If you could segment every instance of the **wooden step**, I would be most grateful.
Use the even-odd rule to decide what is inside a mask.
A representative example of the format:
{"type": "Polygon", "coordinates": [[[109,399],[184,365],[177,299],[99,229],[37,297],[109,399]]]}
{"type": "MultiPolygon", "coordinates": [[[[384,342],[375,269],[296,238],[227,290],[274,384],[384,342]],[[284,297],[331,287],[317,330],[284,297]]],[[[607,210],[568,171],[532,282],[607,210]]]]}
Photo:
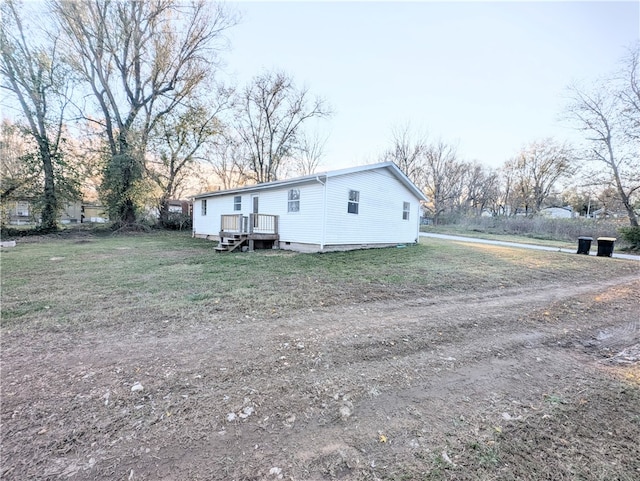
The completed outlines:
{"type": "Polygon", "coordinates": [[[235,250],[240,247],[247,242],[247,236],[239,234],[231,234],[222,236],[218,246],[213,249],[217,252],[231,252],[235,250]]]}

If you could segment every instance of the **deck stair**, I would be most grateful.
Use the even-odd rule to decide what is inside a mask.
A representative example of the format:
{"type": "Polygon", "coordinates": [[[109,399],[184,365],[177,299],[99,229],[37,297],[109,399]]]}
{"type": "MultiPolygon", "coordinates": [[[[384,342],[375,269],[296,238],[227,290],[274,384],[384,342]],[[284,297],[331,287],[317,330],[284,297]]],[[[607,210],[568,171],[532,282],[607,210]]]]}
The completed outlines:
{"type": "Polygon", "coordinates": [[[215,247],[215,251],[220,252],[231,252],[239,248],[246,246],[248,251],[252,251],[256,248],[270,248],[279,246],[278,221],[278,216],[265,214],[251,213],[247,216],[241,214],[225,215],[221,215],[221,228],[219,234],[220,243],[215,247]]]}
{"type": "Polygon", "coordinates": [[[228,234],[227,236],[223,237],[218,245],[213,249],[217,252],[231,252],[243,246],[248,244],[248,235],[244,234],[228,234]]]}

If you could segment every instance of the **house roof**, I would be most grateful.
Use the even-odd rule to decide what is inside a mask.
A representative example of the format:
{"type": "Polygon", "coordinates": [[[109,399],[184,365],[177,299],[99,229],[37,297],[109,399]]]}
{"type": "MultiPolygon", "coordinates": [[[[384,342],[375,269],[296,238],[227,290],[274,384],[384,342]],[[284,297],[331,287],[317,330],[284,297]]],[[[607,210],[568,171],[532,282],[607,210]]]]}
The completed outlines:
{"type": "Polygon", "coordinates": [[[227,195],[241,193],[246,193],[271,189],[306,183],[354,173],[383,169],[387,170],[420,200],[427,201],[426,197],[404,173],[400,169],[394,162],[382,162],[373,164],[330,171],[294,178],[242,187],[234,189],[216,191],[203,193],[195,195],[194,199],[227,195]]]}
{"type": "Polygon", "coordinates": [[[564,210],[569,212],[573,212],[573,208],[570,206],[549,206],[542,209],[540,210],[544,210],[559,209],[564,210]]]}

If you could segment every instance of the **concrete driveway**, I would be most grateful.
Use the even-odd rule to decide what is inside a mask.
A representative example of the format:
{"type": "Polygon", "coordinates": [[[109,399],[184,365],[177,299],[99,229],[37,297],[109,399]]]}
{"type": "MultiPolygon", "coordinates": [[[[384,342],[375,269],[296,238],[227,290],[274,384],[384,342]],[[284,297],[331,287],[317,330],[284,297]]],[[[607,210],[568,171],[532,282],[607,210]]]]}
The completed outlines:
{"type": "MultiPolygon", "coordinates": [[[[419,237],[428,237],[448,240],[462,242],[477,243],[504,246],[507,247],[539,250],[559,252],[570,253],[576,254],[577,250],[577,240],[575,249],[570,249],[553,247],[527,244],[483,239],[469,237],[421,232],[419,237]]],[[[623,254],[617,253],[614,250],[613,257],[616,258],[640,261],[640,255],[623,254]]],[[[590,255],[596,255],[596,252],[591,252],[590,255]]]]}

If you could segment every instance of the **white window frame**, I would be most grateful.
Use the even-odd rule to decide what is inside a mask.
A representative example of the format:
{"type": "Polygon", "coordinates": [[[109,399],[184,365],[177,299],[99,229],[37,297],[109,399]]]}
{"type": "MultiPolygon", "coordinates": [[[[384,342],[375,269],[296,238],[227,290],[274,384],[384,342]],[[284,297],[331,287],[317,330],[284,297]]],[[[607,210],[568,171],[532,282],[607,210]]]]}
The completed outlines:
{"type": "Polygon", "coordinates": [[[206,216],[207,214],[207,199],[202,199],[201,202],[201,214],[202,216],[206,216]]]}
{"type": "Polygon", "coordinates": [[[349,214],[353,214],[358,215],[359,213],[359,191],[355,190],[349,190],[348,201],[348,206],[347,211],[349,214]]]}
{"type": "Polygon", "coordinates": [[[233,205],[234,211],[241,211],[242,209],[242,196],[240,195],[236,196],[234,196],[233,201],[233,205]]]}
{"type": "Polygon", "coordinates": [[[403,220],[410,220],[410,202],[403,202],[403,220]]]}
{"type": "Polygon", "coordinates": [[[288,196],[287,213],[298,213],[300,210],[300,198],[301,194],[299,189],[292,188],[288,190],[288,196]]]}

